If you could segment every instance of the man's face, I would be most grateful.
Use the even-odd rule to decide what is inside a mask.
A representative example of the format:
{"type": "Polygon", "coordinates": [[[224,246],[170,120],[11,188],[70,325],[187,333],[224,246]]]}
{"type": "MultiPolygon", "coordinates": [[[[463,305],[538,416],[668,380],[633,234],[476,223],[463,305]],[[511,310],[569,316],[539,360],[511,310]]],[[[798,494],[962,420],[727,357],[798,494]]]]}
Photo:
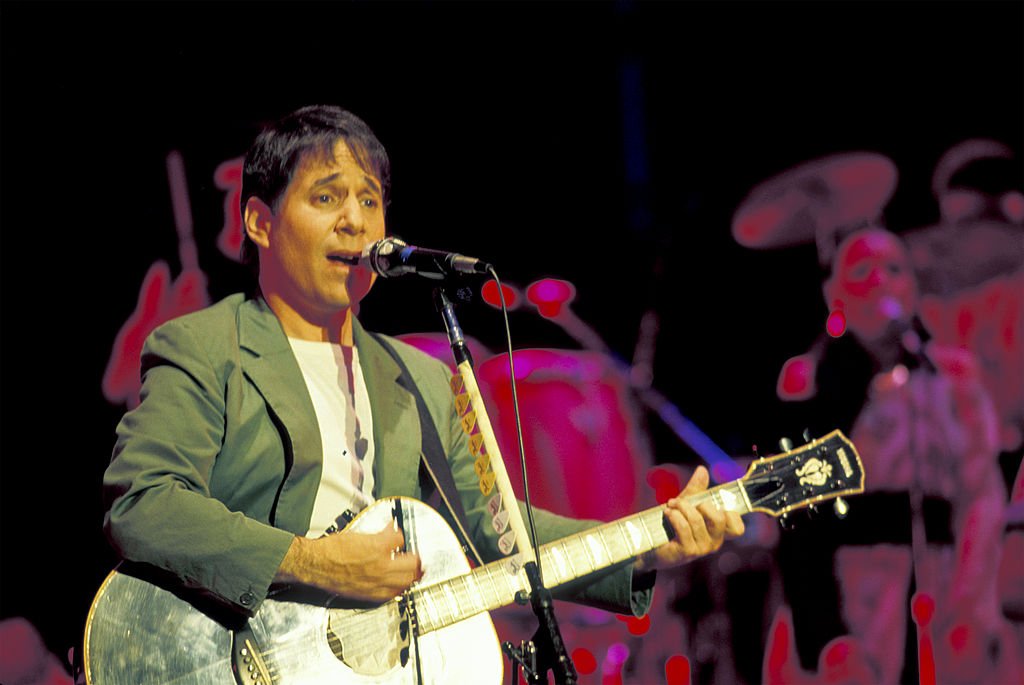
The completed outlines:
{"type": "Polygon", "coordinates": [[[841,301],[848,328],[863,340],[875,340],[910,321],[915,311],[917,294],[916,283],[906,251],[896,237],[882,229],[868,229],[849,236],[840,247],[835,259],[833,275],[827,286],[827,296],[831,304],[841,301]]]}
{"type": "Polygon", "coordinates": [[[376,277],[369,270],[344,263],[338,257],[358,255],[364,247],[386,236],[381,182],[358,163],[344,141],[339,140],[333,149],[333,160],[310,152],[304,156],[270,219],[260,259],[260,283],[265,293],[273,292],[308,320],[315,321],[358,303],[368,292],[376,277]]]}

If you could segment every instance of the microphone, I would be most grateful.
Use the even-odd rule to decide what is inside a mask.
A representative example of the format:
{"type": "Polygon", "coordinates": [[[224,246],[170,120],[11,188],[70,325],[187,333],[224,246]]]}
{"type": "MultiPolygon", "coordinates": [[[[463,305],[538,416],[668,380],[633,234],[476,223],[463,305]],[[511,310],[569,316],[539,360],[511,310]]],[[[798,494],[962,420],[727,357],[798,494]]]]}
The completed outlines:
{"type": "Polygon", "coordinates": [[[386,278],[410,274],[415,274],[427,278],[440,280],[455,274],[486,274],[492,269],[491,265],[474,258],[455,253],[412,246],[397,238],[387,237],[364,248],[357,263],[386,278]]]}

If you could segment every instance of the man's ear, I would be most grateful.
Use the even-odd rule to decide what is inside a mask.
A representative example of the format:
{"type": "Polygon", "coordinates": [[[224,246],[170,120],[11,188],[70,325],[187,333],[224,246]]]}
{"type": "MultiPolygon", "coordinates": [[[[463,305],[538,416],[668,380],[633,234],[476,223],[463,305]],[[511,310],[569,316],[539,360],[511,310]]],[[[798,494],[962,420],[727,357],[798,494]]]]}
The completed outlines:
{"type": "Polygon", "coordinates": [[[243,220],[246,233],[251,240],[258,246],[265,248],[269,247],[270,233],[274,215],[270,207],[264,201],[254,196],[249,198],[246,204],[243,220]]]}

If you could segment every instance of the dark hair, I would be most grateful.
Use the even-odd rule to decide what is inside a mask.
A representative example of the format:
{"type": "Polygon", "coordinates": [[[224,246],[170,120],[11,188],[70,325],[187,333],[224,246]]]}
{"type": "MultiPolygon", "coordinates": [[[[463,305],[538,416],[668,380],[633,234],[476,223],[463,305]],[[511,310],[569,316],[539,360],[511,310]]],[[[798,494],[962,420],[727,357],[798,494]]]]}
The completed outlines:
{"type": "MultiPolygon", "coordinates": [[[[240,201],[241,214],[244,219],[246,204],[251,197],[258,197],[276,212],[280,199],[291,180],[304,155],[311,152],[321,155],[326,159],[332,159],[334,147],[339,140],[343,140],[361,166],[380,180],[384,205],[387,205],[390,186],[390,164],[386,150],[366,123],[354,114],[336,106],[314,105],[301,108],[266,127],[256,138],[245,156],[240,201]]],[[[243,237],[240,256],[242,262],[256,271],[258,267],[258,251],[246,233],[243,225],[243,237]]]]}

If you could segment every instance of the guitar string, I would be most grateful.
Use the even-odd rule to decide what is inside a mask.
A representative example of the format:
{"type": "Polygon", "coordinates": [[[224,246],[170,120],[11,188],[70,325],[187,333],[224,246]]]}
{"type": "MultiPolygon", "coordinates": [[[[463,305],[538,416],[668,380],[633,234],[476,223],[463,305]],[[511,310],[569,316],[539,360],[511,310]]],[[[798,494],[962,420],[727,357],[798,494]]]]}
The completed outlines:
{"type": "MultiPolygon", "coordinates": [[[[443,611],[434,610],[435,617],[427,616],[430,622],[443,626],[452,624],[454,615],[466,613],[465,607],[469,606],[469,613],[474,614],[502,605],[501,599],[513,595],[518,588],[510,584],[508,594],[496,593],[494,603],[479,602],[476,598],[485,592],[479,577],[486,576],[490,585],[496,589],[494,576],[499,575],[509,580],[511,575],[501,572],[500,566],[489,564],[469,574],[455,577],[431,586],[426,586],[417,592],[421,597],[419,603],[425,605],[429,614],[431,605],[444,607],[443,611]]],[[[628,521],[638,520],[648,529],[661,523],[661,508],[657,507],[626,519],[605,524],[567,539],[545,546],[544,550],[550,553],[561,553],[566,558],[595,557],[589,568],[580,576],[639,553],[630,547],[628,538],[621,528],[628,521]],[[614,528],[619,531],[623,539],[621,546],[609,541],[607,533],[614,528]],[[593,552],[593,545],[588,545],[587,540],[598,540],[604,553],[603,559],[593,552]],[[574,553],[572,547],[582,548],[584,554],[574,553]]],[[[350,621],[359,625],[380,620],[368,612],[354,615],[350,621]]],[[[699,495],[692,498],[697,503],[706,499],[713,499],[713,495],[699,495]]],[[[648,548],[654,543],[648,530],[644,531],[648,533],[648,548]]]]}
{"type": "MultiPolygon", "coordinates": [[[[434,617],[429,617],[432,629],[442,628],[469,617],[500,606],[507,601],[509,593],[498,593],[494,578],[496,570],[509,584],[510,574],[501,572],[500,561],[482,567],[466,575],[458,576],[421,589],[416,594],[420,596],[419,604],[423,606],[434,605],[434,617]],[[480,580],[485,575],[492,589],[493,603],[479,602],[473,598],[482,596],[483,584],[480,580]],[[471,608],[471,613],[456,619],[459,614],[464,614],[467,602],[471,608]],[[442,604],[447,611],[437,611],[437,604],[442,604]],[[455,609],[450,598],[453,593],[455,609]]],[[[582,546],[585,552],[593,550],[585,541],[597,538],[611,560],[623,552],[614,553],[605,533],[614,528],[622,535],[626,559],[632,554],[629,536],[621,529],[626,523],[638,521],[644,525],[640,527],[648,536],[648,549],[655,545],[649,529],[661,523],[661,506],[628,518],[606,524],[567,539],[546,546],[541,550],[550,556],[556,553],[569,552],[565,558],[572,560],[572,546],[582,546]]],[[[368,624],[379,624],[381,618],[370,611],[351,615],[347,620],[349,631],[366,637],[362,639],[349,639],[344,642],[347,652],[360,656],[379,650],[380,640],[371,638],[367,631],[359,629],[368,624]]],[[[696,506],[709,499],[719,509],[727,508],[720,493],[726,486],[739,490],[739,481],[718,486],[688,499],[696,506]]],[[[306,651],[308,646],[297,639],[262,653],[266,657],[306,651]]],[[[785,476],[796,470],[796,466],[789,463],[780,465],[775,471],[775,476],[785,476]]],[[[742,479],[756,485],[772,481],[769,476],[752,476],[742,479]]],[[[271,661],[267,666],[268,675],[274,680],[278,674],[278,668],[271,661]]],[[[601,559],[590,565],[600,567],[601,559]]]]}
{"type": "MultiPolygon", "coordinates": [[[[649,534],[650,525],[660,523],[660,506],[627,519],[613,522],[579,534],[575,537],[545,546],[544,551],[549,556],[562,555],[573,567],[572,574],[575,578],[634,555],[622,525],[628,521],[638,520],[644,523],[643,530],[649,535],[650,545],[654,543],[649,534]],[[579,575],[571,561],[581,556],[590,560],[590,570],[579,575]],[[613,528],[617,529],[624,541],[624,547],[618,547],[615,542],[610,543],[606,534],[613,528]],[[589,542],[597,540],[605,556],[601,556],[589,542]],[[571,548],[574,544],[583,549],[583,554],[573,554],[571,548]],[[658,521],[653,522],[644,520],[652,517],[647,514],[657,514],[658,521]]],[[[439,628],[449,625],[472,615],[500,606],[478,601],[483,592],[476,573],[450,579],[444,583],[424,589],[421,603],[429,615],[432,605],[435,617],[427,616],[430,622],[439,628]],[[444,610],[437,610],[439,604],[444,610]]],[[[696,506],[709,499],[718,509],[724,510],[728,508],[721,494],[725,488],[739,490],[738,480],[709,489],[703,493],[687,498],[696,506]]],[[[785,476],[798,468],[792,461],[777,465],[776,476],[785,476]]],[[[771,478],[764,476],[752,476],[745,479],[754,484],[770,482],[771,478]]],[[[486,575],[493,589],[495,582],[489,570],[479,575],[486,575]]],[[[565,564],[554,564],[556,569],[565,564]]]]}
{"type": "MultiPolygon", "coordinates": [[[[631,548],[628,537],[621,529],[626,522],[640,521],[648,535],[648,547],[655,542],[649,536],[649,529],[660,524],[662,508],[656,507],[625,519],[604,524],[561,541],[546,546],[542,549],[549,554],[560,554],[569,560],[583,556],[587,558],[596,557],[582,576],[619,559],[625,559],[638,553],[631,548]],[[614,528],[619,531],[623,539],[622,546],[608,540],[607,533],[614,528]],[[604,551],[604,558],[598,558],[588,540],[597,540],[604,551]],[[572,547],[583,548],[583,554],[575,553],[572,547]]],[[[514,594],[516,587],[510,586],[510,593],[494,593],[496,602],[479,602],[476,598],[486,592],[479,578],[485,576],[492,588],[496,589],[494,576],[499,575],[508,579],[511,575],[501,572],[499,561],[479,568],[469,574],[458,576],[418,590],[416,594],[421,595],[419,604],[444,605],[445,611],[434,610],[435,617],[427,617],[431,622],[442,626],[451,624],[453,615],[467,613],[464,607],[468,605],[471,613],[479,613],[501,605],[502,599],[514,594]]],[[[348,622],[358,627],[378,622],[380,617],[371,612],[360,612],[349,617],[348,622]]],[[[718,493],[722,486],[688,498],[696,505],[710,499],[721,507],[721,499],[718,493]]],[[[277,651],[285,647],[285,642],[277,651]]],[[[267,654],[274,652],[268,649],[267,654]]]]}
{"type": "MultiPolygon", "coordinates": [[[[447,626],[469,617],[464,610],[469,606],[473,615],[501,606],[514,598],[516,586],[522,587],[522,577],[515,586],[512,582],[513,576],[501,569],[501,561],[478,568],[476,572],[420,589],[416,594],[420,596],[416,603],[421,607],[421,626],[423,621],[422,611],[426,611],[429,626],[435,629],[447,626]],[[485,595],[484,584],[479,580],[478,576],[486,576],[492,588],[497,588],[496,576],[504,577],[508,592],[489,595],[494,600],[487,602],[470,598],[485,595]],[[447,587],[452,592],[444,592],[447,587]],[[474,586],[479,592],[473,592],[474,586]]],[[[381,621],[380,613],[375,612],[363,612],[352,614],[346,618],[346,633],[360,637],[343,639],[346,653],[355,658],[379,649],[380,640],[372,636],[366,626],[379,625],[381,621]]],[[[274,647],[261,652],[265,659],[286,657],[308,650],[308,637],[304,640],[301,636],[278,644],[274,647]]],[[[396,609],[385,610],[385,615],[398,613],[396,609]]]]}
{"type": "MultiPolygon", "coordinates": [[[[381,609],[385,618],[397,615],[398,609],[384,609],[390,602],[371,611],[354,613],[345,618],[347,634],[357,636],[343,641],[346,650],[356,656],[361,656],[366,653],[374,651],[379,647],[380,640],[374,637],[367,627],[378,625],[382,622],[381,609]]],[[[309,637],[300,636],[278,643],[275,647],[260,651],[265,658],[288,656],[305,651],[308,647],[309,637]]],[[[433,597],[447,583],[443,581],[435,585],[427,586],[418,590],[413,594],[421,596],[416,602],[421,606],[428,602],[438,604],[433,597]]],[[[489,605],[474,603],[473,615],[502,605],[501,599],[495,596],[495,601],[489,605]]],[[[447,620],[448,616],[439,614],[440,619],[431,621],[440,628],[458,621],[447,620]]],[[[495,569],[489,565],[485,569],[487,575],[492,576],[495,569]]],[[[447,610],[453,614],[461,612],[457,608],[453,610],[449,603],[447,610]]],[[[327,610],[335,616],[338,610],[327,610]]],[[[460,593],[456,590],[460,597],[464,596],[464,592],[460,593]]],[[[456,581],[457,577],[447,581],[456,581]]],[[[314,639],[320,638],[318,633],[314,639]]]]}
{"type": "MultiPolygon", "coordinates": [[[[415,591],[416,603],[422,610],[426,607],[427,621],[420,615],[419,623],[435,630],[503,605],[510,594],[494,593],[494,602],[481,602],[476,599],[486,592],[478,577],[486,576],[492,588],[496,588],[495,574],[511,579],[510,574],[501,571],[501,562],[492,562],[467,574],[448,579],[415,591]]],[[[648,535],[647,548],[654,543],[649,530],[661,525],[663,507],[655,507],[630,517],[605,524],[567,539],[543,547],[542,552],[560,551],[571,563],[572,557],[588,559],[589,569],[580,574],[573,565],[573,576],[578,577],[617,562],[612,560],[621,556],[623,560],[640,553],[632,551],[628,545],[630,539],[620,527],[627,522],[641,522],[641,529],[648,535]],[[619,529],[622,535],[625,554],[614,551],[605,533],[613,528],[619,529]],[[605,557],[600,559],[586,540],[596,540],[604,550],[605,557]],[[583,548],[583,554],[572,554],[572,546],[583,548]]],[[[380,640],[373,637],[367,627],[381,624],[379,608],[372,611],[355,613],[345,618],[348,638],[341,642],[347,652],[355,657],[379,650],[380,640]]],[[[260,653],[266,659],[286,657],[307,651],[309,637],[296,636],[260,653]]],[[[687,498],[696,506],[709,499],[720,507],[721,497],[716,498],[718,491],[727,486],[735,486],[729,483],[687,498]]],[[[385,617],[397,614],[397,609],[384,611],[385,617]]],[[[268,670],[277,672],[275,668],[268,664],[268,670]]],[[[314,639],[320,639],[318,630],[314,639]]],[[[515,588],[510,593],[514,598],[515,588]]]]}
{"type": "MultiPolygon", "coordinates": [[[[419,590],[417,604],[427,613],[428,623],[435,629],[449,626],[466,617],[464,607],[469,606],[473,615],[501,605],[515,592],[511,580],[513,576],[503,570],[499,562],[482,566],[476,571],[419,590]],[[497,589],[495,574],[503,576],[510,591],[504,594],[494,593],[494,602],[476,601],[483,586],[478,578],[485,575],[491,587],[497,589]]],[[[377,610],[350,614],[346,619],[346,632],[350,637],[343,641],[346,655],[356,658],[380,649],[381,638],[373,635],[373,631],[361,630],[381,623],[381,617],[377,610]]],[[[587,540],[599,539],[608,563],[619,555],[628,558],[632,551],[624,530],[621,551],[616,554],[609,545],[604,532],[612,527],[622,530],[625,521],[614,521],[546,547],[543,551],[566,550],[568,560],[573,557],[571,546],[583,548],[585,557],[589,558],[587,540]]],[[[293,640],[263,652],[264,657],[284,656],[307,651],[306,641],[293,640]]],[[[640,521],[647,535],[647,548],[654,544],[647,527],[660,524],[660,507],[631,518],[640,521]]],[[[573,574],[584,574],[602,566],[604,559],[594,559],[587,570],[581,573],[573,568],[573,574]]],[[[523,582],[519,576],[519,587],[523,582]]],[[[393,613],[385,609],[385,614],[393,613]]],[[[423,625],[422,615],[419,622],[423,625]]]]}
{"type": "MultiPolygon", "coordinates": [[[[510,582],[511,575],[502,571],[500,562],[481,567],[470,574],[455,577],[416,591],[418,605],[426,615],[420,617],[420,624],[436,629],[502,605],[517,589],[510,582]],[[490,586],[496,589],[495,575],[505,577],[510,592],[494,594],[491,602],[478,600],[486,592],[480,578],[485,575],[490,586]]],[[[628,521],[639,521],[648,539],[648,549],[654,542],[649,529],[661,524],[661,507],[656,507],[626,519],[609,523],[542,548],[549,554],[560,553],[573,565],[572,576],[577,577],[636,555],[622,526],[628,521]],[[589,568],[580,573],[571,562],[573,558],[585,558],[589,560],[589,568]],[[620,532],[622,539],[621,546],[610,542],[606,534],[614,528],[620,532]],[[604,552],[602,558],[587,540],[596,540],[604,552]],[[582,554],[572,548],[583,549],[582,554]]],[[[346,620],[349,633],[368,636],[364,639],[348,639],[343,642],[347,648],[359,652],[366,647],[375,648],[380,640],[369,637],[366,625],[379,624],[381,617],[376,611],[352,614],[346,620]]],[[[262,652],[265,656],[286,655],[293,647],[301,649],[306,646],[292,640],[262,652]]],[[[699,495],[692,498],[696,504],[708,499],[713,499],[713,495],[699,495]]],[[[385,614],[398,613],[385,610],[385,614]]]]}

